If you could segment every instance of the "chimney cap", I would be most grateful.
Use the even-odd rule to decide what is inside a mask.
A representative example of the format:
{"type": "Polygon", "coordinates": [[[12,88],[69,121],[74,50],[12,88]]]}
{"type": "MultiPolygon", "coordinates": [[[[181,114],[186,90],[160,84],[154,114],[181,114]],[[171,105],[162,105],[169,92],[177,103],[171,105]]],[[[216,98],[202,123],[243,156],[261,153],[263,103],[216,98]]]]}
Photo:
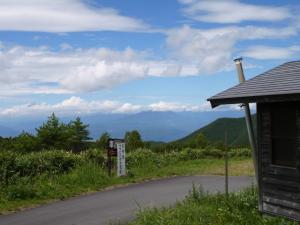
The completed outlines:
{"type": "Polygon", "coordinates": [[[244,58],[240,57],[233,60],[235,63],[238,63],[242,61],[243,59],[244,58]]]}

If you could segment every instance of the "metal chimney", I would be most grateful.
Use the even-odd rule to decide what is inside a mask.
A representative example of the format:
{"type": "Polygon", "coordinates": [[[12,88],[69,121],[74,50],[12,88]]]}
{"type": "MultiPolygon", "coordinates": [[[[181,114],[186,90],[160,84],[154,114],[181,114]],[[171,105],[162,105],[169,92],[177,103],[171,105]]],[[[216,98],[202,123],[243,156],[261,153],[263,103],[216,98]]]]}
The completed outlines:
{"type": "MultiPolygon", "coordinates": [[[[248,103],[245,103],[241,106],[243,107],[245,112],[245,116],[247,128],[249,139],[250,144],[252,149],[252,155],[254,166],[257,185],[259,185],[258,176],[258,163],[257,159],[258,159],[257,155],[258,155],[256,142],[254,134],[253,125],[251,115],[250,108],[248,103]]],[[[241,83],[245,82],[245,79],[242,64],[242,58],[236,58],[238,59],[234,59],[234,61],[236,65],[237,73],[240,84],[241,83]]]]}

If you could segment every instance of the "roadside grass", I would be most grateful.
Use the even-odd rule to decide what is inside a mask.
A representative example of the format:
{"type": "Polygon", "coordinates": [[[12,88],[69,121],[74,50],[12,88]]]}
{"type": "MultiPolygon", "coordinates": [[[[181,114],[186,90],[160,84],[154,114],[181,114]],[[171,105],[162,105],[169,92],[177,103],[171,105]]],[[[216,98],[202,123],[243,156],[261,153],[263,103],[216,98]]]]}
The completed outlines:
{"type": "MultiPolygon", "coordinates": [[[[91,162],[79,166],[67,173],[53,176],[45,174],[32,178],[22,178],[16,183],[0,187],[0,214],[4,214],[56,200],[63,199],[85,193],[89,193],[113,186],[145,181],[146,180],[178,175],[220,175],[224,174],[224,159],[199,159],[197,160],[192,160],[175,162],[171,162],[166,165],[158,166],[154,163],[146,163],[141,166],[136,167],[132,167],[129,171],[127,176],[118,178],[117,176],[108,177],[107,173],[100,165],[91,162]]],[[[253,175],[253,171],[251,159],[236,159],[234,158],[230,160],[230,175],[253,175]]]]}
{"type": "MultiPolygon", "coordinates": [[[[150,178],[154,178],[170,176],[175,175],[224,175],[224,159],[199,159],[201,160],[196,160],[182,161],[159,168],[152,164],[148,165],[144,167],[136,168],[133,169],[135,177],[150,178]]],[[[244,159],[234,158],[229,161],[229,176],[254,176],[253,164],[251,159],[244,159]]]]}
{"type": "Polygon", "coordinates": [[[295,225],[300,223],[287,220],[283,218],[263,216],[258,212],[258,205],[257,192],[253,187],[237,193],[230,193],[227,200],[224,194],[209,195],[200,189],[198,191],[194,186],[192,190],[183,202],[178,202],[175,206],[169,207],[146,209],[139,212],[134,220],[127,225],[181,225],[185,224],[192,225],[295,225]]]}

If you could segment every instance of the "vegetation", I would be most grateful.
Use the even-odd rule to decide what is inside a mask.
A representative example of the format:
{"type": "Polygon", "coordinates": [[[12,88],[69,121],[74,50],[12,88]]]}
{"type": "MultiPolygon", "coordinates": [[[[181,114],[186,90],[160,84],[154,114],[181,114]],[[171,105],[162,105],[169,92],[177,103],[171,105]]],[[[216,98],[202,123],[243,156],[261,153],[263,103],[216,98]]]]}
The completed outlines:
{"type": "MultiPolygon", "coordinates": [[[[103,151],[91,149],[77,154],[60,150],[52,150],[23,154],[15,152],[1,152],[0,157],[0,172],[1,176],[0,197],[0,212],[17,209],[21,207],[44,202],[53,199],[61,199],[75,195],[84,192],[94,191],[112,185],[123,183],[138,182],[143,180],[174,175],[201,174],[223,174],[224,170],[224,163],[223,159],[215,159],[215,153],[209,157],[203,154],[204,150],[187,149],[181,152],[175,152],[163,154],[158,154],[146,149],[141,149],[128,153],[127,158],[127,176],[119,178],[113,176],[108,178],[105,166],[106,159],[103,155],[103,151]]],[[[231,168],[232,175],[251,175],[253,172],[251,161],[247,158],[236,158],[231,161],[231,168]]],[[[243,152],[245,150],[233,150],[232,154],[243,152]]]]}
{"type": "Polygon", "coordinates": [[[67,124],[60,121],[58,117],[53,113],[43,125],[36,129],[36,135],[28,134],[30,133],[22,132],[19,136],[12,138],[0,138],[0,150],[5,151],[13,151],[25,153],[29,152],[45,150],[58,149],[71,150],[77,152],[84,150],[88,147],[88,140],[90,140],[89,136],[88,125],[84,124],[78,116],[74,121],[71,121],[67,124]]]}
{"type": "Polygon", "coordinates": [[[141,136],[137,130],[133,130],[133,131],[125,133],[125,137],[126,147],[128,151],[131,151],[136,149],[141,148],[144,146],[141,136]]]}
{"type": "Polygon", "coordinates": [[[98,148],[99,146],[99,148],[104,150],[107,146],[107,144],[109,140],[110,136],[109,133],[105,132],[104,132],[96,142],[97,146],[98,148]]]}
{"type": "MultiPolygon", "coordinates": [[[[76,167],[89,162],[97,163],[100,167],[104,168],[106,159],[102,151],[92,149],[78,154],[74,154],[70,152],[59,150],[46,151],[27,153],[29,154],[21,154],[14,152],[0,152],[0,182],[5,185],[14,183],[24,177],[34,178],[45,173],[52,175],[63,174],[68,172],[76,167]]],[[[201,159],[221,159],[224,153],[220,150],[216,149],[192,149],[188,148],[178,152],[171,152],[163,154],[158,154],[148,149],[140,149],[128,154],[126,160],[128,168],[141,167],[148,165],[156,168],[160,168],[168,165],[177,163],[181,161],[185,161],[201,159]]],[[[250,153],[249,149],[233,149],[228,152],[234,158],[245,158],[249,157],[250,153]]]]}
{"type": "MultiPolygon", "coordinates": [[[[199,129],[187,136],[174,142],[175,144],[178,143],[187,144],[194,141],[197,137],[200,134],[204,135],[210,143],[213,143],[218,146],[220,142],[223,143],[224,137],[224,132],[227,131],[228,137],[227,136],[228,146],[233,147],[248,147],[249,145],[248,136],[246,127],[245,118],[243,117],[241,118],[222,118],[218,119],[204,127],[199,129]]],[[[256,123],[256,117],[255,115],[251,118],[253,119],[254,129],[255,131],[256,123]]]]}
{"type": "Polygon", "coordinates": [[[183,202],[178,202],[175,206],[162,208],[147,209],[138,213],[137,218],[127,225],[179,225],[183,224],[196,225],[230,225],[234,224],[239,225],[258,225],[256,224],[265,225],[295,225],[299,223],[277,217],[263,217],[258,211],[258,206],[257,191],[253,187],[238,193],[233,193],[229,194],[228,198],[223,194],[210,195],[201,189],[197,190],[194,186],[192,190],[183,202]]]}
{"type": "MultiPolygon", "coordinates": [[[[174,175],[203,174],[223,174],[224,168],[223,156],[224,152],[223,146],[218,146],[208,141],[202,133],[198,133],[194,138],[187,142],[166,143],[144,142],[137,130],[126,132],[125,137],[127,154],[126,158],[127,168],[127,177],[107,177],[106,167],[107,163],[106,152],[107,142],[110,137],[109,133],[103,133],[96,142],[90,142],[88,126],[78,118],[68,123],[61,122],[53,113],[44,124],[36,129],[36,136],[24,132],[15,138],[0,138],[0,212],[17,209],[21,207],[44,202],[53,199],[60,199],[86,192],[98,190],[111,185],[141,181],[145,179],[149,179],[174,175]]],[[[253,175],[253,168],[249,158],[251,154],[250,150],[246,148],[228,149],[231,157],[231,175],[253,175]]]]}
{"type": "MultiPolygon", "coordinates": [[[[25,132],[14,138],[0,138],[0,150],[9,150],[27,152],[54,149],[58,149],[71,150],[75,152],[79,152],[85,149],[91,148],[106,149],[108,140],[110,138],[110,134],[106,132],[101,135],[97,141],[90,141],[88,127],[89,126],[85,124],[78,118],[66,124],[60,121],[53,113],[42,126],[36,129],[37,133],[36,136],[25,132]]],[[[167,143],[161,142],[144,142],[139,132],[136,130],[126,132],[124,137],[127,151],[133,151],[140,148],[149,148],[158,153],[162,152],[179,151],[184,148],[213,148],[224,149],[224,132],[227,131],[228,135],[228,146],[236,148],[249,146],[247,133],[244,118],[221,118],[206,126],[179,140],[167,143]]],[[[255,125],[256,119],[253,117],[255,125]]]]}

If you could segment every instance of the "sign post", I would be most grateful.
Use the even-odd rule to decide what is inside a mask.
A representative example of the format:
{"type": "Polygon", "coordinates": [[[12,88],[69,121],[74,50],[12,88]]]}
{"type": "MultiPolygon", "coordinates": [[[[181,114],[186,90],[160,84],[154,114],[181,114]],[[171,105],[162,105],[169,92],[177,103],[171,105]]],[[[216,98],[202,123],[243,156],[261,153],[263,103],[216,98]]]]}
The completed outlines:
{"type": "Polygon", "coordinates": [[[228,182],[228,156],[227,141],[227,131],[225,131],[224,136],[224,140],[225,138],[224,142],[225,158],[225,191],[226,199],[228,199],[228,185],[229,187],[228,182]]]}
{"type": "Polygon", "coordinates": [[[125,176],[126,174],[126,163],[125,144],[124,140],[120,139],[109,139],[108,143],[107,154],[107,159],[108,175],[111,176],[112,172],[112,168],[113,164],[112,157],[117,157],[117,175],[120,176],[125,176]]]}
{"type": "Polygon", "coordinates": [[[125,152],[125,144],[124,142],[122,143],[117,143],[117,175],[120,176],[125,176],[126,174],[126,169],[125,152]]]}

